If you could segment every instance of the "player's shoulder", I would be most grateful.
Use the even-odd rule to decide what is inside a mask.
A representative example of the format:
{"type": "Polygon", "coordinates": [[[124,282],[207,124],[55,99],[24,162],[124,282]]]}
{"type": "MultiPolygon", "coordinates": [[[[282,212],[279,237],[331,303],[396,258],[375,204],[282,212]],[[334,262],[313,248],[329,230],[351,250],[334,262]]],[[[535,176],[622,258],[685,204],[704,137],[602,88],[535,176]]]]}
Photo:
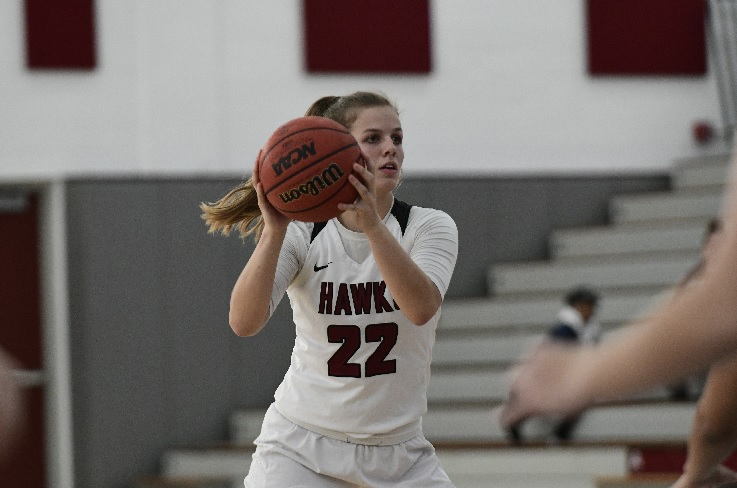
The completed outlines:
{"type": "Polygon", "coordinates": [[[310,241],[312,231],[314,227],[313,223],[304,222],[295,220],[289,223],[287,230],[287,236],[293,239],[297,239],[301,241],[309,243],[310,241]]]}
{"type": "Polygon", "coordinates": [[[456,227],[456,225],[452,217],[444,211],[438,209],[413,205],[411,208],[409,219],[410,224],[419,225],[434,225],[456,227]]]}

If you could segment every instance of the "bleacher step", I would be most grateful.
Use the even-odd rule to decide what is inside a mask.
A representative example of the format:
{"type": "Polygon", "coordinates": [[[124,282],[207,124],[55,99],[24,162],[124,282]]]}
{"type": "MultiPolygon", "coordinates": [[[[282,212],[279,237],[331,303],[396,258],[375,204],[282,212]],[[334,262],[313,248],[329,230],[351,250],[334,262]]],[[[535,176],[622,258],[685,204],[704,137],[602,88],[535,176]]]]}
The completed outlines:
{"type": "MultiPolygon", "coordinates": [[[[428,400],[431,404],[483,402],[490,404],[501,402],[507,397],[509,382],[509,370],[496,367],[467,369],[467,368],[436,367],[431,376],[428,388],[428,400]]],[[[632,395],[631,400],[643,401],[668,400],[670,391],[664,387],[659,387],[640,394],[632,395]]],[[[508,367],[512,366],[511,362],[508,367]]]]}
{"type": "Polygon", "coordinates": [[[235,480],[227,477],[179,477],[154,476],[148,477],[140,477],[134,480],[132,484],[132,488],[234,488],[243,486],[243,480],[239,479],[235,480]]]}
{"type": "Polygon", "coordinates": [[[672,473],[647,473],[645,474],[635,474],[623,476],[602,476],[595,479],[595,488],[669,488],[678,478],[678,474],[672,473]]]}
{"type": "Polygon", "coordinates": [[[709,219],[719,214],[722,202],[722,194],[720,190],[705,189],[700,190],[617,196],[611,199],[609,207],[611,220],[615,224],[620,224],[634,222],[640,222],[676,218],[698,218],[709,219]]]}
{"type": "Polygon", "coordinates": [[[623,256],[641,253],[688,251],[698,253],[702,244],[707,219],[698,219],[680,223],[670,222],[645,225],[609,226],[553,230],[549,240],[550,251],[554,259],[587,256],[623,256]]]}
{"type": "MultiPolygon", "coordinates": [[[[444,331],[485,330],[492,332],[494,328],[505,329],[517,326],[550,326],[562,304],[560,296],[542,296],[532,295],[526,298],[491,298],[446,300],[443,305],[438,329],[444,331]]],[[[621,324],[630,321],[650,309],[663,291],[662,287],[646,290],[640,289],[635,292],[623,293],[612,293],[601,297],[599,309],[597,313],[599,322],[603,324],[621,324]]]]}
{"type": "Polygon", "coordinates": [[[727,182],[730,154],[720,154],[704,157],[683,159],[675,162],[672,172],[672,187],[677,190],[710,187],[715,189],[722,188],[727,182]]]}
{"type": "Polygon", "coordinates": [[[551,447],[451,449],[439,447],[436,451],[442,465],[457,488],[593,488],[593,480],[599,476],[623,476],[626,469],[626,449],[622,447],[572,447],[557,446],[551,447]]]}
{"type": "Polygon", "coordinates": [[[255,449],[252,445],[234,445],[230,447],[190,449],[182,448],[166,450],[162,458],[161,474],[165,477],[193,477],[204,477],[238,479],[243,480],[250,466],[251,456],[255,449]]]}
{"type": "Polygon", "coordinates": [[[698,253],[690,252],[681,252],[655,259],[651,256],[641,257],[622,257],[615,259],[588,260],[581,262],[570,261],[562,262],[548,261],[538,262],[509,263],[492,266],[487,275],[487,288],[497,296],[519,293],[554,293],[560,298],[572,287],[584,284],[592,286],[605,296],[610,289],[618,290],[635,287],[667,287],[675,284],[698,260],[698,253]]]}
{"type": "MultiPolygon", "coordinates": [[[[585,412],[574,434],[574,440],[587,441],[616,442],[636,440],[643,442],[668,441],[686,442],[695,409],[695,404],[688,402],[679,402],[653,403],[645,402],[630,404],[617,404],[594,407],[585,412]]],[[[423,419],[423,426],[426,437],[433,442],[498,442],[506,439],[506,434],[497,423],[496,414],[491,405],[485,406],[471,405],[446,407],[432,406],[423,419]]],[[[542,420],[532,419],[521,428],[526,440],[545,440],[550,432],[550,423],[542,420]]]]}

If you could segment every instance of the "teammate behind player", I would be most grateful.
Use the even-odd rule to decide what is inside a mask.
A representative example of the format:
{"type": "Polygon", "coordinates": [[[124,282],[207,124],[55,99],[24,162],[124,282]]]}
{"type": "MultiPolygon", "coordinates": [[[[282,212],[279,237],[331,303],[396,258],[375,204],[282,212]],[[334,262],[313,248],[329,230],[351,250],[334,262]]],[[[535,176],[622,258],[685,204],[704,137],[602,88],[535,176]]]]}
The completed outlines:
{"type": "Polygon", "coordinates": [[[230,312],[230,325],[239,336],[254,335],[265,325],[286,290],[293,309],[296,337],[290,366],[265,417],[245,486],[286,488],[292,486],[453,487],[421,429],[421,418],[427,408],[426,391],[430,373],[430,361],[441,304],[456,262],[458,244],[456,223],[443,211],[409,205],[396,199],[393,193],[399,182],[404,158],[402,129],[397,108],[381,93],[359,92],[344,97],[325,97],[315,102],[305,114],[329,117],[344,125],[357,139],[367,162],[367,169],[356,163],[351,182],[360,194],[353,204],[341,204],[342,215],[323,224],[295,222],[277,212],[263,195],[256,166],[252,179],[213,204],[202,206],[210,231],[256,233],[257,246],[233,288],[230,312]]]}

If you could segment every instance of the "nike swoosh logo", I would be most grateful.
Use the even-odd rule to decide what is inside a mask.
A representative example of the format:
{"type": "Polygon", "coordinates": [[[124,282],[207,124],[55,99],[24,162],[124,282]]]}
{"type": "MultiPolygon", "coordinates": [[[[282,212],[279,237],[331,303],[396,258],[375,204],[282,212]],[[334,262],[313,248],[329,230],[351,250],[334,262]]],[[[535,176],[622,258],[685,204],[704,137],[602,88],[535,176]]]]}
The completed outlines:
{"type": "Polygon", "coordinates": [[[313,269],[316,272],[320,271],[328,267],[332,262],[329,262],[329,263],[323,266],[318,266],[316,262],[313,269]]]}

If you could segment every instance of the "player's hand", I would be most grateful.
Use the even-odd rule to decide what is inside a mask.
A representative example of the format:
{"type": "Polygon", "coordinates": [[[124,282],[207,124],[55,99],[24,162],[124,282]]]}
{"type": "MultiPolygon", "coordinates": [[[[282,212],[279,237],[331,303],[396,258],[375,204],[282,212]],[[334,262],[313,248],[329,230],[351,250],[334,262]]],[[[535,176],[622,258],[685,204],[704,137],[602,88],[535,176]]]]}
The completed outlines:
{"type": "Polygon", "coordinates": [[[670,488],[733,488],[737,487],[737,473],[723,466],[719,466],[716,470],[701,479],[693,479],[688,472],[684,472],[679,479],[670,488]]]}
{"type": "Polygon", "coordinates": [[[258,204],[261,211],[265,226],[266,227],[278,229],[285,229],[291,220],[280,212],[269,202],[264,193],[262,185],[260,183],[259,166],[259,162],[261,158],[262,151],[259,151],[259,153],[254,164],[252,182],[257,194],[258,204]]]}
{"type": "MultiPolygon", "coordinates": [[[[338,205],[339,210],[355,212],[357,224],[364,233],[371,228],[381,223],[382,219],[378,214],[375,190],[375,177],[368,162],[366,167],[358,163],[354,163],[353,168],[354,172],[349,177],[350,182],[358,192],[359,196],[353,203],[347,204],[342,203],[338,205]]],[[[365,162],[369,160],[364,157],[365,162]]]]}
{"type": "Polygon", "coordinates": [[[586,397],[586,392],[579,373],[581,360],[588,351],[584,347],[543,343],[525,360],[518,365],[513,371],[511,384],[507,400],[498,413],[498,419],[502,427],[506,429],[532,416],[554,417],[565,417],[581,412],[592,400],[586,397]]]}

